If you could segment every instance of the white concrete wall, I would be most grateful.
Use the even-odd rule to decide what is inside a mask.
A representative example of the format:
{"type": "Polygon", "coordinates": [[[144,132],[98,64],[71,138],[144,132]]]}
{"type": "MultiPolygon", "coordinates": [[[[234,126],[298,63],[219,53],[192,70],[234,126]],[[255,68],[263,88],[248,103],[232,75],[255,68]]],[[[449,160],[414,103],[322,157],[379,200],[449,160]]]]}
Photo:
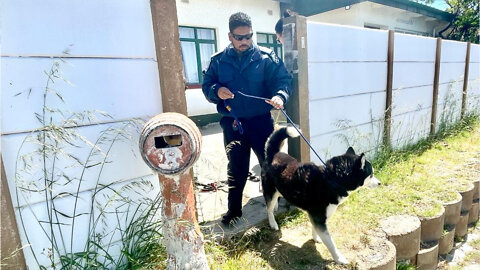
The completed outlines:
{"type": "MultiPolygon", "coordinates": [[[[360,28],[308,22],[307,26],[308,46],[308,67],[310,111],[310,134],[312,145],[322,157],[328,158],[332,156],[344,153],[349,146],[353,146],[357,151],[366,152],[373,150],[381,142],[383,126],[383,113],[385,105],[387,42],[388,36],[386,31],[360,29],[360,28]]],[[[311,153],[311,159],[315,161],[317,157],[311,153]]]]}
{"type": "Polygon", "coordinates": [[[443,40],[442,42],[441,61],[439,79],[439,89],[437,113],[437,129],[440,128],[443,123],[447,124],[460,118],[461,114],[462,98],[464,79],[466,52],[466,43],[462,42],[443,40]]]}
{"type": "MultiPolygon", "coordinates": [[[[228,39],[228,20],[231,14],[238,12],[244,12],[250,16],[252,20],[253,32],[275,33],[274,28],[276,23],[280,17],[280,13],[279,2],[271,0],[246,0],[242,1],[230,0],[176,0],[177,8],[178,24],[181,26],[188,26],[212,28],[216,29],[217,43],[217,47],[219,51],[223,50],[230,43],[228,39]]],[[[216,113],[216,108],[214,104],[208,103],[200,89],[188,89],[186,93],[188,116],[216,113]]],[[[256,41],[256,35],[252,38],[256,41]]]]}
{"type": "MultiPolygon", "coordinates": [[[[33,166],[31,173],[22,172],[21,163],[17,163],[19,156],[35,150],[39,146],[27,141],[23,143],[28,137],[39,135],[35,130],[41,126],[35,114],[42,114],[43,96],[48,79],[47,75],[55,61],[59,62],[59,74],[70,82],[57,78],[55,83],[49,83],[50,90],[47,102],[48,107],[63,111],[65,115],[56,114],[51,120],[58,125],[73,113],[79,113],[88,110],[99,110],[107,112],[111,117],[99,117],[77,129],[79,134],[92,142],[96,141],[107,128],[115,127],[122,128],[126,120],[137,118],[147,118],[162,112],[161,97],[155,51],[151,14],[149,1],[127,0],[122,1],[108,0],[75,0],[71,1],[53,0],[4,0],[0,9],[1,37],[1,112],[2,116],[1,131],[2,156],[23,245],[27,244],[25,230],[40,263],[45,265],[49,262],[47,256],[42,254],[43,249],[48,249],[51,245],[37,220],[47,221],[45,194],[23,191],[17,187],[45,186],[37,177],[41,177],[41,159],[37,157],[28,162],[33,166]],[[61,94],[65,102],[57,98],[54,90],[61,94]]],[[[116,141],[110,152],[107,165],[103,168],[99,182],[105,185],[115,183],[111,188],[116,189],[142,179],[149,181],[154,187],[144,194],[153,197],[158,191],[158,180],[137,154],[139,129],[130,128],[131,140],[116,141]]],[[[75,193],[80,189],[77,214],[90,211],[91,198],[101,166],[86,169],[81,186],[76,180],[69,184],[53,185],[53,196],[66,192],[75,193]]],[[[74,235],[73,252],[83,250],[88,230],[88,214],[77,217],[74,235]]],[[[55,166],[70,176],[79,178],[82,173],[80,166],[72,166],[72,159],[59,155],[55,166]]],[[[55,204],[66,215],[73,215],[74,197],[67,196],[55,200],[55,204]]],[[[65,151],[85,162],[91,147],[79,148],[66,146],[65,151]]],[[[29,247],[24,250],[27,263],[30,269],[38,269],[29,247]]],[[[99,205],[105,205],[107,200],[113,198],[111,191],[105,190],[97,196],[99,205]]],[[[66,225],[61,227],[69,252],[71,227],[66,225]]],[[[106,215],[106,230],[112,230],[117,222],[113,215],[106,215]]],[[[132,191],[123,194],[137,201],[142,192],[137,190],[140,194],[132,191]]],[[[102,160],[102,155],[97,155],[89,164],[102,160]]],[[[72,220],[60,216],[60,221],[69,224],[72,220]]],[[[99,146],[107,152],[109,144],[99,146]]],[[[52,165],[52,155],[47,164],[52,165]]],[[[59,230],[54,233],[59,237],[59,230]]]]}
{"type": "Polygon", "coordinates": [[[394,147],[400,147],[426,137],[429,134],[432,103],[433,97],[432,93],[436,50],[436,39],[404,34],[395,33],[394,40],[394,53],[393,76],[391,142],[394,147]]]}
{"type": "Polygon", "coordinates": [[[344,7],[323,13],[308,17],[309,21],[332,23],[346,25],[363,27],[367,24],[378,26],[382,29],[402,29],[431,34],[432,36],[434,31],[437,32],[441,30],[443,25],[447,23],[439,24],[432,20],[427,20],[425,16],[404,10],[367,1],[352,5],[348,11],[344,7]]]}
{"type": "MultiPolygon", "coordinates": [[[[307,23],[308,57],[308,72],[310,135],[312,145],[321,156],[326,158],[343,153],[350,145],[358,151],[373,154],[381,144],[383,127],[386,93],[388,31],[376,30],[332,24],[309,22],[307,23]]],[[[428,136],[430,129],[436,47],[436,39],[398,33],[394,34],[394,53],[391,142],[396,149],[428,136]]],[[[465,67],[466,43],[443,40],[442,44],[437,119],[437,128],[442,123],[450,124],[459,119],[461,110],[463,77],[465,67]]],[[[467,112],[480,114],[479,102],[480,98],[480,50],[478,45],[472,45],[471,49],[469,79],[467,94],[467,112]]],[[[311,160],[318,162],[317,157],[311,152],[311,160]]]]}

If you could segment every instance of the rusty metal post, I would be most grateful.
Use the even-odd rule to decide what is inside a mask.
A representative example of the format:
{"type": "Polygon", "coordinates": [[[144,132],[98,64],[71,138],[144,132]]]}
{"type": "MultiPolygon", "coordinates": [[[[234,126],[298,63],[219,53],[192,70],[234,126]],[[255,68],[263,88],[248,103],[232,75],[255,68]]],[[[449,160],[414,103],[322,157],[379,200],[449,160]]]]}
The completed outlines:
{"type": "Polygon", "coordinates": [[[465,117],[467,101],[467,94],[469,75],[470,56],[470,52],[471,44],[469,41],[467,44],[466,58],[465,61],[464,81],[463,85],[462,96],[461,116],[462,120],[465,117]]]}
{"type": "Polygon", "coordinates": [[[391,148],[391,134],[392,112],[392,101],[393,75],[394,53],[394,30],[389,30],[388,35],[387,61],[387,77],[386,94],[386,98],[385,115],[384,124],[383,143],[384,147],[391,148]]]}
{"type": "Polygon", "coordinates": [[[178,112],[187,115],[187,107],[185,93],[185,85],[183,77],[183,68],[180,41],[178,30],[178,24],[176,4],[175,0],[150,0],[151,10],[156,53],[160,82],[160,88],[162,96],[162,100],[163,112],[178,112]]]}
{"type": "Polygon", "coordinates": [[[189,169],[197,159],[200,153],[202,138],[200,132],[194,123],[187,117],[178,113],[163,113],[154,117],[145,124],[140,137],[140,152],[146,164],[158,173],[163,199],[162,213],[164,242],[167,250],[167,269],[209,269],[204,250],[204,240],[197,221],[196,214],[195,200],[193,188],[193,178],[189,172],[189,169]]]}
{"type": "Polygon", "coordinates": [[[430,135],[431,136],[435,135],[436,129],[437,108],[438,106],[438,94],[439,82],[439,78],[441,63],[441,50],[442,40],[441,38],[437,38],[436,47],[436,53],[435,68],[434,72],[433,89],[432,110],[431,116],[430,135]]]}
{"type": "Polygon", "coordinates": [[[1,208],[0,215],[0,268],[4,267],[4,269],[27,269],[17,225],[15,218],[15,213],[8,185],[2,157],[0,152],[1,173],[0,186],[0,204],[1,208]]]}

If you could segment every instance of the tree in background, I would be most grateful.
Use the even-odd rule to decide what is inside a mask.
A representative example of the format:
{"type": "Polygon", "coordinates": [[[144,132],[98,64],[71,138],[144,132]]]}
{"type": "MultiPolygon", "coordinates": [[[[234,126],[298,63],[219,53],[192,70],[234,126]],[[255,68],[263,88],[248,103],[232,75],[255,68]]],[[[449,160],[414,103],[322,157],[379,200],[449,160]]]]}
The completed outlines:
{"type": "MultiPolygon", "coordinates": [[[[470,42],[479,44],[479,0],[443,0],[448,6],[446,11],[454,15],[454,19],[446,28],[439,32],[439,34],[442,38],[470,42]]],[[[415,0],[415,1],[429,6],[433,5],[436,0],[415,0]]]]}
{"type": "Polygon", "coordinates": [[[445,0],[450,7],[446,10],[454,15],[454,20],[450,23],[448,28],[440,32],[441,38],[451,39],[470,42],[479,44],[479,4],[478,0],[445,0]],[[443,32],[448,32],[444,37],[443,32]]]}

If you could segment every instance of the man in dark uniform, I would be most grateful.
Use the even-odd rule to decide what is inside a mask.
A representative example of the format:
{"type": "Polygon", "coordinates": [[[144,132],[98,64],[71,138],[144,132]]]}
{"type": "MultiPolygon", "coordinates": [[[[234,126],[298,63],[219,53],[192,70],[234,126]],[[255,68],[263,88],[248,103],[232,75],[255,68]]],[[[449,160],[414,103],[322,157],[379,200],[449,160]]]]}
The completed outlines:
{"type": "Polygon", "coordinates": [[[239,12],[232,15],[229,20],[229,31],[228,36],[231,43],[226,49],[213,55],[209,67],[205,73],[202,88],[204,94],[208,101],[217,104],[217,111],[223,115],[220,124],[223,130],[225,150],[229,161],[227,171],[229,183],[228,206],[228,212],[222,217],[222,223],[227,224],[242,216],[242,195],[246,182],[249,170],[250,151],[252,148],[261,165],[264,160],[264,146],[267,139],[273,130],[273,121],[270,111],[273,107],[279,109],[286,103],[291,93],[291,76],[287,71],[282,61],[270,49],[259,47],[252,41],[253,32],[250,18],[246,13],[239,12]],[[262,97],[268,100],[257,99],[245,96],[244,94],[262,97]]]}

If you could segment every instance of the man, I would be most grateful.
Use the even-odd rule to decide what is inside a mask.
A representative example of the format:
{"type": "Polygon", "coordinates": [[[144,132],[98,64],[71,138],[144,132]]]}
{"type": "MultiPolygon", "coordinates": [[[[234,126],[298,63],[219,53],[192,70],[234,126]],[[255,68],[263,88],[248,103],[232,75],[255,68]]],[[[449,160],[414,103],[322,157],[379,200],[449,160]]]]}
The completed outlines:
{"type": "Polygon", "coordinates": [[[275,26],[275,30],[277,38],[277,42],[281,44],[283,44],[283,18],[287,18],[291,16],[295,16],[296,14],[296,13],[288,9],[284,11],[283,16],[283,17],[278,20],[275,26]]]}
{"type": "Polygon", "coordinates": [[[259,47],[251,41],[253,34],[251,20],[247,14],[239,12],[232,15],[229,20],[229,31],[228,36],[231,43],[226,49],[213,55],[209,67],[205,73],[202,88],[204,94],[208,101],[217,104],[217,111],[223,115],[220,124],[223,130],[224,141],[228,162],[227,172],[229,181],[228,210],[221,222],[227,225],[231,222],[242,216],[242,195],[246,182],[249,170],[250,149],[254,150],[260,164],[264,162],[264,148],[266,140],[273,130],[273,120],[269,111],[273,108],[282,109],[291,94],[291,77],[281,60],[269,49],[259,47]],[[263,100],[245,96],[244,94],[267,98],[263,100]]]}

